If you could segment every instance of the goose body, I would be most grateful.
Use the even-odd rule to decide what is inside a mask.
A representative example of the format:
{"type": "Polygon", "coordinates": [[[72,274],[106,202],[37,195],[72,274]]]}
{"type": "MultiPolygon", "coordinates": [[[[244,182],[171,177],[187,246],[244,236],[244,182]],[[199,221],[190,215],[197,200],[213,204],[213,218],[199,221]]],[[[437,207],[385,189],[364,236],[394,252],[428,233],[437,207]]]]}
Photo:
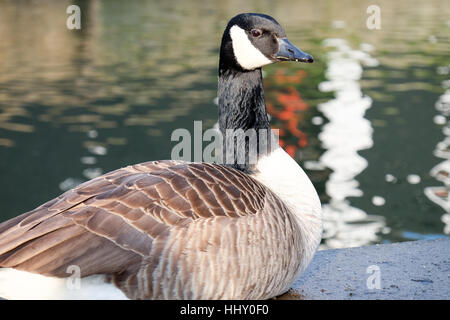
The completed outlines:
{"type": "MultiPolygon", "coordinates": [[[[310,180],[297,163],[280,147],[262,148],[263,141],[258,137],[258,156],[255,164],[247,160],[240,162],[234,156],[230,164],[197,163],[172,160],[147,162],[119,169],[89,181],[73,189],[29,212],[0,224],[0,297],[8,298],[51,299],[267,299],[284,293],[309,263],[320,241],[322,229],[320,201],[310,180]]],[[[310,56],[300,51],[287,41],[284,31],[272,17],[256,14],[241,14],[230,20],[222,39],[219,73],[219,125],[225,141],[230,139],[226,129],[256,129],[271,134],[264,101],[261,72],[261,66],[281,60],[312,61],[310,56]]],[[[231,150],[225,148],[224,155],[231,150]]]]}

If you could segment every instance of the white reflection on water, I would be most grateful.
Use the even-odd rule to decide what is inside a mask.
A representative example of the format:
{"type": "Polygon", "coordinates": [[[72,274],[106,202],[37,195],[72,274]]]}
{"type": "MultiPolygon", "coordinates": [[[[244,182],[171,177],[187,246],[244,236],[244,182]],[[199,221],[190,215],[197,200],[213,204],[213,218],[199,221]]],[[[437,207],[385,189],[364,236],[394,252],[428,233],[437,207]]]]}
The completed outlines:
{"type": "Polygon", "coordinates": [[[83,170],[83,174],[86,178],[90,180],[100,176],[103,174],[103,170],[100,168],[87,168],[83,170]]]}
{"type": "MultiPolygon", "coordinates": [[[[91,155],[81,157],[80,160],[81,164],[88,166],[92,166],[96,164],[98,160],[96,156],[103,156],[107,154],[108,150],[106,147],[96,140],[99,135],[97,130],[89,130],[86,134],[90,140],[83,143],[84,146],[91,155]]],[[[99,167],[87,167],[82,171],[83,179],[75,177],[69,177],[60,182],[59,187],[60,190],[65,192],[66,191],[76,187],[87,180],[90,180],[100,176],[103,174],[103,169],[99,167]]]]}
{"type": "MultiPolygon", "coordinates": [[[[433,118],[436,125],[444,125],[443,128],[444,139],[437,144],[433,153],[435,156],[444,160],[431,169],[430,174],[433,177],[437,180],[443,183],[443,185],[427,187],[424,190],[425,195],[432,201],[443,208],[446,213],[440,218],[444,224],[443,232],[446,234],[450,234],[450,199],[449,195],[450,187],[450,126],[446,117],[450,115],[450,89],[447,89],[443,95],[441,95],[435,105],[436,110],[440,113],[433,118]],[[435,120],[439,118],[439,122],[435,120]]],[[[443,74],[444,67],[447,72],[445,74],[450,70],[450,66],[438,67],[437,74],[443,74]]],[[[448,88],[450,80],[443,81],[443,88],[448,88]]]]}
{"type": "MultiPolygon", "coordinates": [[[[328,64],[326,74],[327,81],[322,82],[319,86],[320,91],[334,92],[335,98],[318,106],[319,110],[329,119],[329,123],[323,126],[319,139],[326,150],[320,159],[321,163],[333,170],[326,184],[326,192],[331,198],[329,203],[323,206],[324,216],[324,247],[331,248],[359,246],[379,241],[378,233],[386,230],[384,218],[380,216],[369,215],[359,208],[351,206],[348,197],[359,197],[364,194],[359,188],[359,182],[354,178],[368,166],[367,160],[357,154],[359,150],[371,148],[373,144],[372,135],[373,129],[370,122],[364,116],[366,110],[371,107],[372,99],[368,96],[362,94],[359,82],[363,70],[362,65],[369,66],[377,66],[379,62],[367,53],[374,48],[367,44],[362,46],[360,50],[353,50],[344,39],[326,39],[323,46],[335,48],[328,55],[328,64]]],[[[375,198],[376,205],[381,205],[381,199],[375,198]]]]}
{"type": "Polygon", "coordinates": [[[75,187],[84,182],[85,181],[77,178],[75,178],[69,177],[62,181],[59,185],[60,190],[65,192],[75,187]]]}

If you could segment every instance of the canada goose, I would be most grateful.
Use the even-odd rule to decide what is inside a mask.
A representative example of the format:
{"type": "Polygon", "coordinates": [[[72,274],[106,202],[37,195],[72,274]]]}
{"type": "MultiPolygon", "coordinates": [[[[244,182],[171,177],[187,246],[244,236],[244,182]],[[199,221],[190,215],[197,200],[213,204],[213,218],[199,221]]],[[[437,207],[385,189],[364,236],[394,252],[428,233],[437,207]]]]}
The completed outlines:
{"type": "MultiPolygon", "coordinates": [[[[65,299],[265,299],[285,293],[299,274],[306,268],[319,244],[322,230],[321,207],[318,196],[309,178],[293,159],[278,146],[264,153],[258,144],[259,157],[256,163],[239,163],[234,157],[231,164],[224,165],[170,160],[149,162],[125,167],[88,181],[31,211],[0,224],[0,284],[0,297],[9,298],[65,299]]],[[[247,13],[235,16],[228,24],[223,35],[220,51],[218,91],[219,99],[219,127],[227,140],[226,129],[257,129],[271,132],[264,100],[261,67],[279,61],[313,62],[312,58],[289,42],[283,29],[271,16],[247,13]]]]}

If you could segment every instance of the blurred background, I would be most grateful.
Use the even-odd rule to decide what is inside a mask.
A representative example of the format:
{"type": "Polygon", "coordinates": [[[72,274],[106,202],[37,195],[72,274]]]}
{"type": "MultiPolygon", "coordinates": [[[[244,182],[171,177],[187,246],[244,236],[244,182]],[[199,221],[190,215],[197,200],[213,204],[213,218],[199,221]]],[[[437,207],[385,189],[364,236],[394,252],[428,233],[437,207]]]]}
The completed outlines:
{"type": "Polygon", "coordinates": [[[150,160],[169,159],[175,142],[170,141],[171,132],[178,127],[193,131],[193,120],[203,120],[204,131],[217,122],[216,92],[219,45],[223,30],[229,19],[240,12],[258,12],[273,15],[286,30],[291,42],[315,57],[315,64],[280,63],[264,68],[267,107],[272,117],[272,126],[281,132],[281,144],[305,169],[319,192],[324,208],[324,235],[321,248],[353,247],[367,244],[447,237],[450,233],[450,204],[448,195],[450,180],[450,128],[447,117],[450,113],[450,8],[447,0],[355,1],[308,0],[184,1],[104,0],[70,1],[52,0],[26,1],[0,0],[0,222],[32,209],[82,182],[123,166],[150,160]],[[81,30],[68,30],[66,9],[71,3],[81,7],[81,30]],[[374,12],[366,13],[371,4],[380,8],[380,29],[368,28],[367,21],[374,12]]]}

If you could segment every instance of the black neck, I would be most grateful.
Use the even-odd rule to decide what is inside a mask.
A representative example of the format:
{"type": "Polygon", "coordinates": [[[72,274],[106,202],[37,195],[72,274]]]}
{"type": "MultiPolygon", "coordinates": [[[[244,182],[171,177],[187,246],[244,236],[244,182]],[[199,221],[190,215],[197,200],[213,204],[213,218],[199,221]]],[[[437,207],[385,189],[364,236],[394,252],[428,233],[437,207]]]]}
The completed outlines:
{"type": "Polygon", "coordinates": [[[271,139],[271,131],[264,98],[264,92],[261,69],[260,68],[250,71],[245,71],[239,68],[225,67],[221,62],[219,70],[218,95],[219,101],[219,125],[223,138],[223,162],[228,165],[246,172],[251,172],[254,164],[249,157],[249,146],[257,152],[258,157],[268,152],[271,139]],[[255,140],[245,139],[245,163],[242,163],[242,156],[238,159],[239,154],[238,149],[244,147],[236,145],[234,155],[232,161],[227,160],[227,149],[236,142],[231,143],[231,141],[236,141],[228,129],[235,131],[241,129],[245,132],[255,131],[256,135],[256,147],[255,140]]]}

